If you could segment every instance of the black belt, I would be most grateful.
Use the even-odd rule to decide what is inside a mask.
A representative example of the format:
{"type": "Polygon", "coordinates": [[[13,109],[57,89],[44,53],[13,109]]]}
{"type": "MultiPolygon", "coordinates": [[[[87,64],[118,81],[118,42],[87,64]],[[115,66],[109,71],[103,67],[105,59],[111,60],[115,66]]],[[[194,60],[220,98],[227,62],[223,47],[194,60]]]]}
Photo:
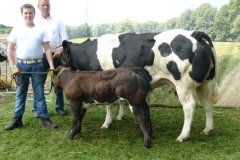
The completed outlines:
{"type": "Polygon", "coordinates": [[[29,64],[33,64],[42,62],[42,59],[30,59],[26,60],[22,59],[17,59],[16,61],[19,63],[29,64]]]}

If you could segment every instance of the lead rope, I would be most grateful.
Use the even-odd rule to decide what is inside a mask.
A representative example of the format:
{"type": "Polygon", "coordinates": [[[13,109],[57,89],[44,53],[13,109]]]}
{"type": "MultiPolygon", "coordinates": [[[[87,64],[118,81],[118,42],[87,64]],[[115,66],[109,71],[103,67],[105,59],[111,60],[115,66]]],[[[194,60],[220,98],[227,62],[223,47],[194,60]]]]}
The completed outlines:
{"type": "MultiPolygon", "coordinates": [[[[20,74],[48,74],[47,77],[48,75],[51,76],[51,83],[49,92],[47,93],[44,92],[44,95],[49,95],[51,93],[53,86],[53,70],[51,70],[47,72],[20,72],[20,74]]],[[[14,79],[15,83],[16,83],[16,77],[14,74],[11,79],[10,83],[11,87],[14,79]]]]}

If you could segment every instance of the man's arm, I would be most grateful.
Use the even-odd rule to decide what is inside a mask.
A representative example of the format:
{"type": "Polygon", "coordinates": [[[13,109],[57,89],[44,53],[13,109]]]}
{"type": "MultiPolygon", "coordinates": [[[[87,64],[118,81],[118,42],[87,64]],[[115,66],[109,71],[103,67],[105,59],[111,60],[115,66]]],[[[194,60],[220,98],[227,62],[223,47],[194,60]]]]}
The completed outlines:
{"type": "Polygon", "coordinates": [[[16,74],[20,73],[20,71],[15,64],[15,54],[14,56],[15,50],[15,43],[9,42],[8,41],[7,53],[8,59],[12,73],[12,75],[18,75],[16,74]]]}
{"type": "Polygon", "coordinates": [[[53,61],[52,57],[52,53],[50,47],[49,46],[49,42],[43,42],[43,47],[48,61],[50,68],[50,69],[54,69],[53,61]]]}

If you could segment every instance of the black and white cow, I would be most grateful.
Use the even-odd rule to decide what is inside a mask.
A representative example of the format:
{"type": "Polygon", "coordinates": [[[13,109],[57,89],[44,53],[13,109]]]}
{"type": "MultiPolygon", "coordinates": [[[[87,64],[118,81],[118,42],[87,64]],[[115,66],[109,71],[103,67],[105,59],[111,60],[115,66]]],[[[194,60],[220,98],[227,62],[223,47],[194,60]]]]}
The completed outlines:
{"type": "Polygon", "coordinates": [[[161,33],[132,34],[134,33],[115,35],[105,35],[98,38],[98,39],[86,41],[80,44],[76,44],[66,41],[63,42],[64,53],[62,55],[62,59],[67,66],[71,66],[76,69],[83,70],[105,70],[120,67],[129,67],[138,66],[143,67],[148,70],[152,78],[151,82],[152,88],[157,88],[163,83],[169,84],[176,90],[179,100],[182,105],[184,113],[184,123],[181,134],[177,137],[177,141],[181,142],[190,137],[190,131],[196,105],[198,101],[205,108],[206,114],[206,122],[205,127],[202,133],[208,135],[211,130],[213,130],[213,111],[212,104],[216,102],[218,94],[218,88],[216,78],[217,70],[215,49],[209,36],[202,32],[198,31],[189,31],[177,29],[173,30],[169,30],[161,33]]]}
{"type": "Polygon", "coordinates": [[[5,43],[1,41],[0,42],[0,62],[2,62],[6,60],[7,60],[7,54],[6,56],[7,52],[7,48],[5,43]]]}
{"type": "MultiPolygon", "coordinates": [[[[154,54],[152,51],[151,54],[144,54],[149,52],[153,46],[155,41],[153,38],[158,33],[147,33],[141,34],[129,33],[124,34],[108,34],[104,35],[97,39],[91,40],[87,40],[80,44],[73,43],[66,41],[63,42],[63,46],[64,50],[61,58],[66,66],[70,66],[73,70],[92,71],[98,71],[116,68],[121,66],[128,67],[140,66],[143,67],[147,65],[152,65],[154,58],[154,54]],[[132,61],[138,62],[133,64],[132,61]],[[109,55],[112,53],[113,51],[113,55],[109,55]]],[[[101,128],[108,128],[112,121],[112,108],[110,103],[107,107],[107,111],[105,120],[101,128]]],[[[119,112],[117,119],[121,120],[124,114],[123,111],[124,101],[119,100],[120,107],[119,112]]]]}

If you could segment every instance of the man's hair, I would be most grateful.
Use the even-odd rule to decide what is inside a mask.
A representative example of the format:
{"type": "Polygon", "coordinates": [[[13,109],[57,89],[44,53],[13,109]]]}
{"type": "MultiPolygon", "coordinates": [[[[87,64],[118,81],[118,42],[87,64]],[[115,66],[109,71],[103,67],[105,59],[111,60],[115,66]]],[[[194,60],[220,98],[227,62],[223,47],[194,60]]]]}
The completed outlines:
{"type": "Polygon", "coordinates": [[[23,13],[23,9],[28,8],[29,9],[33,9],[34,14],[35,13],[35,9],[33,5],[29,4],[26,4],[22,5],[20,9],[21,13],[23,13]]]}
{"type": "MultiPolygon", "coordinates": [[[[42,0],[38,0],[38,5],[39,5],[42,0]]],[[[50,0],[48,0],[48,1],[50,5],[50,0]]]]}

